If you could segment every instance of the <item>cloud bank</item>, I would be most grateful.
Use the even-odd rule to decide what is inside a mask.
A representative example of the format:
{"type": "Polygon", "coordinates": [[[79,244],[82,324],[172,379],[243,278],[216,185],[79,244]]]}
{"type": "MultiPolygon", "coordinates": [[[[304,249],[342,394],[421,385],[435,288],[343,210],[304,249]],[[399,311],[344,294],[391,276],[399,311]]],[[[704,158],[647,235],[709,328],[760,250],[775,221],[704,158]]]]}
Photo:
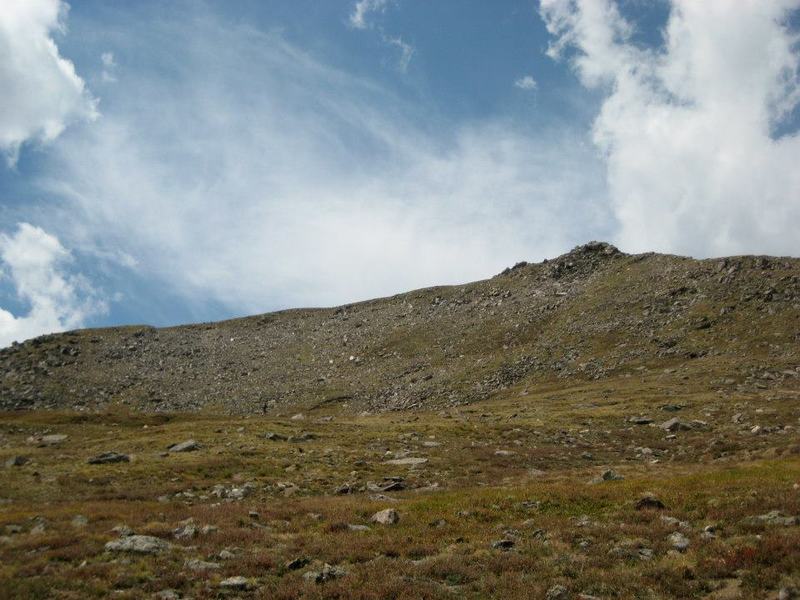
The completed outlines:
{"type": "Polygon", "coordinates": [[[0,233],[0,266],[3,280],[10,282],[19,300],[29,308],[24,316],[14,316],[10,311],[0,308],[0,347],[45,333],[62,331],[83,326],[87,318],[106,311],[107,307],[87,281],[79,275],[70,274],[66,268],[71,259],[69,252],[62,246],[58,239],[40,228],[22,222],[13,234],[0,233]]]}
{"type": "Polygon", "coordinates": [[[70,122],[82,119],[93,119],[96,115],[96,103],[87,90],[82,79],[77,75],[71,62],[62,58],[51,35],[53,31],[62,31],[67,6],[59,0],[4,0],[0,9],[0,151],[5,152],[8,163],[13,166],[17,160],[20,147],[27,142],[50,142],[60,135],[70,122]]]}
{"type": "Polygon", "coordinates": [[[628,251],[660,250],[705,256],[741,253],[798,254],[800,223],[800,137],[796,131],[775,135],[800,99],[798,36],[785,25],[790,11],[800,8],[798,0],[743,0],[734,7],[728,0],[673,0],[662,48],[643,48],[633,42],[634,24],[627,21],[611,0],[541,0],[541,15],[554,39],[549,55],[569,60],[585,86],[604,91],[606,96],[592,130],[594,142],[605,155],[612,206],[620,227],[618,242],[628,251]]]}

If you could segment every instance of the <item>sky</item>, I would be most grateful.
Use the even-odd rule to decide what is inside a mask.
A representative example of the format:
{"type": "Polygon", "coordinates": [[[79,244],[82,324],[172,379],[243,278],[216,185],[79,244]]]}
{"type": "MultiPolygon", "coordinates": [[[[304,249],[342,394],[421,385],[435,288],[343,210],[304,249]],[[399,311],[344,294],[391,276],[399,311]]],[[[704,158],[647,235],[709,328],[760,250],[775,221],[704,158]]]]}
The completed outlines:
{"type": "Polygon", "coordinates": [[[655,251],[702,257],[742,254],[800,255],[800,0],[736,0],[637,0],[138,0],[0,0],[0,346],[58,330],[135,323],[165,325],[216,320],[294,307],[336,305],[433,285],[461,283],[491,276],[519,261],[554,257],[590,240],[608,240],[627,252],[655,251]]]}

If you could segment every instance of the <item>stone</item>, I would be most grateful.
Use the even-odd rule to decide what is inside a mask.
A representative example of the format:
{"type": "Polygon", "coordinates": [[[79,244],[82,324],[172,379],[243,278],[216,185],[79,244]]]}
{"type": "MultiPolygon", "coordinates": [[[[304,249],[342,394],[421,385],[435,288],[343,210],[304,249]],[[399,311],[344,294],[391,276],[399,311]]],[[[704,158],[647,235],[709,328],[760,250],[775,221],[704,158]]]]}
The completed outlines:
{"type": "Polygon", "coordinates": [[[269,432],[264,435],[265,439],[272,441],[287,441],[287,436],[280,434],[272,432],[269,432]]]}
{"type": "Polygon", "coordinates": [[[301,558],[296,558],[285,563],[284,567],[288,570],[297,570],[302,568],[306,566],[310,563],[309,559],[303,557],[299,557],[301,558]]]}
{"type": "Polygon", "coordinates": [[[180,523],[181,526],[177,528],[173,531],[173,536],[177,539],[189,539],[194,537],[197,533],[197,528],[192,519],[189,519],[180,523]]]}
{"type": "Polygon", "coordinates": [[[39,447],[42,447],[58,445],[65,441],[69,437],[64,434],[48,434],[50,435],[38,436],[32,436],[27,439],[28,444],[33,444],[39,447]]]}
{"type": "Polygon", "coordinates": [[[662,501],[652,494],[648,494],[650,493],[644,495],[636,502],[635,507],[636,510],[660,510],[666,508],[662,501]]]}
{"type": "Polygon", "coordinates": [[[88,464],[106,464],[126,462],[130,462],[130,456],[121,453],[110,451],[111,452],[106,452],[90,458],[87,461],[88,464]]]}
{"type": "Polygon", "coordinates": [[[189,570],[201,572],[206,571],[217,570],[221,568],[221,565],[218,563],[205,561],[198,559],[190,559],[185,562],[184,566],[189,570]]]}
{"type": "Polygon", "coordinates": [[[190,439],[183,442],[177,443],[172,445],[167,448],[169,452],[175,453],[182,452],[187,452],[199,450],[200,446],[194,439],[190,439]]]}
{"type": "Polygon", "coordinates": [[[668,542],[671,544],[674,549],[680,551],[678,552],[683,552],[689,547],[690,543],[689,539],[686,536],[679,532],[674,532],[667,537],[668,542]]]}
{"type": "Polygon", "coordinates": [[[492,548],[506,551],[511,549],[515,546],[515,542],[510,539],[503,539],[492,542],[492,548]]]}
{"type": "Polygon", "coordinates": [[[5,461],[5,467],[9,468],[22,466],[28,463],[30,459],[25,456],[13,456],[5,461]]]}
{"type": "Polygon", "coordinates": [[[605,469],[597,478],[593,479],[591,483],[600,483],[608,481],[615,481],[622,480],[625,478],[612,469],[605,469]]]}
{"type": "Polygon", "coordinates": [[[569,597],[569,592],[565,586],[558,584],[552,586],[547,590],[545,598],[547,600],[567,600],[569,597]]]}
{"type": "Polygon", "coordinates": [[[121,524],[114,527],[111,531],[115,533],[121,537],[130,536],[134,534],[134,531],[128,526],[124,524],[121,524]]]}
{"type": "Polygon", "coordinates": [[[400,518],[398,511],[392,508],[388,508],[374,514],[371,518],[371,521],[383,525],[393,525],[399,522],[400,518]]]}
{"type": "Polygon", "coordinates": [[[246,577],[240,576],[234,576],[223,580],[218,584],[220,588],[228,590],[236,590],[243,591],[253,588],[249,582],[246,577]]]}
{"type": "Polygon", "coordinates": [[[342,568],[325,563],[320,571],[309,571],[303,574],[303,578],[307,581],[319,584],[347,575],[347,571],[342,568]]]}
{"type": "Polygon", "coordinates": [[[428,458],[416,457],[407,457],[403,458],[393,459],[385,461],[386,464],[396,465],[401,466],[411,466],[420,465],[424,464],[428,462],[428,458]]]}
{"type": "Polygon", "coordinates": [[[676,417],[661,423],[660,428],[666,431],[673,432],[683,430],[689,430],[690,426],[682,422],[676,417]]]}
{"type": "Polygon", "coordinates": [[[88,518],[82,515],[76,515],[71,521],[72,526],[76,528],[82,528],[88,525],[88,518]]]}
{"type": "Polygon", "coordinates": [[[111,541],[105,544],[105,550],[115,552],[126,552],[140,554],[157,554],[170,549],[172,545],[158,537],[143,535],[131,535],[115,540],[111,541]]]}
{"type": "Polygon", "coordinates": [[[764,514],[746,518],[744,522],[748,524],[755,525],[760,524],[772,526],[791,526],[800,524],[800,517],[793,516],[788,516],[778,510],[774,510],[764,514]]]}
{"type": "Polygon", "coordinates": [[[647,425],[653,423],[653,419],[648,417],[640,416],[633,416],[628,419],[628,422],[638,425],[647,425]]]}
{"type": "Polygon", "coordinates": [[[157,600],[179,600],[180,596],[175,590],[171,589],[166,589],[158,592],[153,596],[157,600]]]}

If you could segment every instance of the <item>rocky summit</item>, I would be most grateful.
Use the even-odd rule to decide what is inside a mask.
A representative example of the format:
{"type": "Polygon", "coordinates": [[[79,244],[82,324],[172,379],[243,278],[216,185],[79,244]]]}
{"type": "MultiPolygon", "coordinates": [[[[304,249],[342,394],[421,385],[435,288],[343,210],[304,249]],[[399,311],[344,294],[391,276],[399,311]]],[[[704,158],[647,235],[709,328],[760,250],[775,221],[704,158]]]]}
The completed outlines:
{"type": "Polygon", "coordinates": [[[0,351],[0,598],[293,598],[382,600],[391,598],[468,599],[660,599],[757,600],[798,598],[800,575],[800,259],[749,256],[702,260],[656,254],[628,255],[605,243],[589,243],[551,261],[516,264],[484,282],[428,289],[329,309],[292,310],[216,323],[158,329],[140,326],[78,331],[40,337],[0,351]]]}

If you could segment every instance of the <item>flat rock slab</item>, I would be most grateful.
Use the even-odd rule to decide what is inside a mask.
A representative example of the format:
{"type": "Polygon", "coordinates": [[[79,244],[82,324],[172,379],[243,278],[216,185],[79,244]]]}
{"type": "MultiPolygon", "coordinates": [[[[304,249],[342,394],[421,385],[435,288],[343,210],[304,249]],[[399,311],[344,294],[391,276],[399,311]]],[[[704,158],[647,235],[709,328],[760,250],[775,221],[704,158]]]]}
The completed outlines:
{"type": "Polygon", "coordinates": [[[52,446],[60,444],[66,440],[68,436],[64,434],[48,434],[50,435],[36,436],[32,436],[27,439],[28,443],[41,447],[52,446]]]}
{"type": "Polygon", "coordinates": [[[392,459],[384,462],[386,464],[408,466],[419,465],[424,464],[428,462],[428,458],[416,457],[408,457],[404,458],[392,459]]]}
{"type": "Polygon", "coordinates": [[[113,452],[106,452],[90,458],[87,460],[88,464],[105,464],[126,462],[130,462],[129,456],[127,455],[111,451],[113,452]]]}
{"type": "Polygon", "coordinates": [[[144,535],[131,535],[106,543],[105,548],[107,551],[118,552],[125,552],[141,554],[157,554],[170,549],[171,544],[160,538],[144,535]]]}
{"type": "Polygon", "coordinates": [[[183,442],[174,444],[168,447],[168,451],[173,453],[180,452],[187,452],[199,450],[200,446],[195,440],[190,439],[183,442]]]}
{"type": "Polygon", "coordinates": [[[247,590],[252,587],[248,580],[242,576],[234,576],[221,581],[219,584],[220,588],[232,590],[247,590]]]}

